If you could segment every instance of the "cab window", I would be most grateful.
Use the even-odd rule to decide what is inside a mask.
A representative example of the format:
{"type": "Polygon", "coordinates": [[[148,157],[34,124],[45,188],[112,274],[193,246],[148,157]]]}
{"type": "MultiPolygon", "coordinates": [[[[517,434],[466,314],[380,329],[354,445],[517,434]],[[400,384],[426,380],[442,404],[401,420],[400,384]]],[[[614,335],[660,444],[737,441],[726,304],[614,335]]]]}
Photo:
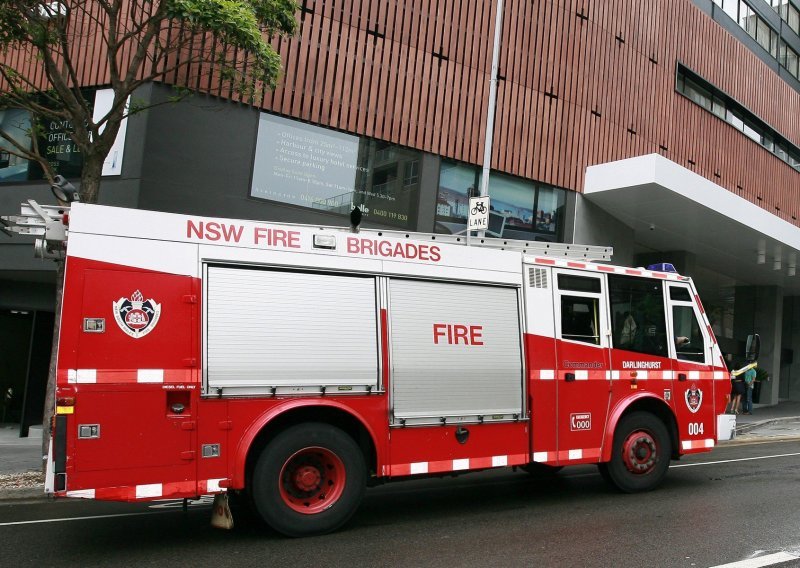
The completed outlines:
{"type": "Polygon", "coordinates": [[[705,363],[706,342],[688,289],[681,286],[670,286],[670,297],[672,308],[672,317],[673,337],[677,359],[687,361],[705,363]]]}
{"type": "Polygon", "coordinates": [[[664,292],[662,282],[657,280],[616,275],[609,275],[608,282],[612,323],[612,333],[613,347],[645,354],[664,357],[668,356],[667,328],[664,307],[664,292]]]}
{"type": "Polygon", "coordinates": [[[599,302],[597,298],[561,295],[561,337],[565,339],[587,343],[594,345],[600,345],[599,323],[599,302]]]}

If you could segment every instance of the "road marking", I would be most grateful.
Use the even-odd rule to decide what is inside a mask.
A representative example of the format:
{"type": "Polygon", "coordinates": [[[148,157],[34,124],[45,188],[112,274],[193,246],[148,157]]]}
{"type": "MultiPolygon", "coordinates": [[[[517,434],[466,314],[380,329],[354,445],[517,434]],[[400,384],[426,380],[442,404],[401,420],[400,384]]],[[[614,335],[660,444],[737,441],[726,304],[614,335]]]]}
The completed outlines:
{"type": "Polygon", "coordinates": [[[781,454],[766,456],[762,456],[714,461],[671,465],[670,468],[690,467],[694,466],[709,465],[724,463],[728,463],[757,460],[778,458],[785,457],[800,456],[800,452],[794,453],[781,454]]]}
{"type": "Polygon", "coordinates": [[[710,568],[759,568],[799,559],[799,556],[785,552],[780,552],[772,554],[726,564],[714,566],[710,568]]]}
{"type": "Polygon", "coordinates": [[[109,518],[130,517],[149,515],[154,515],[179,512],[181,511],[167,510],[162,510],[160,511],[155,511],[136,513],[119,514],[92,516],[46,519],[26,521],[10,522],[0,523],[0,527],[8,526],[48,523],[82,520],[105,519],[109,518]]]}

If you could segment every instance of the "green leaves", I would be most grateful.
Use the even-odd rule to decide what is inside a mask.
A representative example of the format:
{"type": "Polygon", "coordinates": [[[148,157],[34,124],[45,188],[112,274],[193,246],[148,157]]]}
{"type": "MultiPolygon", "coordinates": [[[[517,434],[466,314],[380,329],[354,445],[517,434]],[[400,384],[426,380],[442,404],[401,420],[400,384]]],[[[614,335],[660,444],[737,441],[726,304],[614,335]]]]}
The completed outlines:
{"type": "MultiPolygon", "coordinates": [[[[180,21],[195,33],[211,33],[223,46],[245,51],[248,56],[248,72],[251,78],[273,88],[280,72],[280,58],[266,40],[271,36],[293,34],[297,26],[294,14],[298,7],[295,0],[168,0],[166,13],[169,18],[180,21]]],[[[247,91],[249,83],[243,73],[242,61],[228,58],[219,61],[224,78],[238,82],[235,89],[247,91]]]]}
{"type": "MultiPolygon", "coordinates": [[[[124,102],[146,83],[156,81],[172,84],[177,90],[169,102],[178,102],[187,96],[190,89],[222,89],[245,101],[253,101],[263,88],[275,88],[281,69],[280,57],[270,44],[274,37],[294,34],[297,27],[295,14],[299,8],[296,0],[0,0],[0,108],[25,109],[38,120],[49,118],[68,121],[76,127],[68,135],[80,147],[84,158],[81,191],[86,201],[97,199],[102,165],[125,116],[145,110],[154,104],[138,99],[126,109],[124,102]],[[81,95],[80,88],[108,84],[114,92],[114,104],[104,117],[93,118],[92,98],[81,95]]],[[[46,170],[47,161],[35,144],[24,157],[40,161],[46,170]]]]}

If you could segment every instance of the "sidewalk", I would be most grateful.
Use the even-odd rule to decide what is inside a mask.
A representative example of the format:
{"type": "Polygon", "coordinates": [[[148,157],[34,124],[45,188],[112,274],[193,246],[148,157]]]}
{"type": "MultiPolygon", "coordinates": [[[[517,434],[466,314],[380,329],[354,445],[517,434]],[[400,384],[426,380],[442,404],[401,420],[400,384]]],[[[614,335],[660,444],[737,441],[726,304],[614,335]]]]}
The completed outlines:
{"type": "MultiPolygon", "coordinates": [[[[30,437],[20,439],[18,425],[0,424],[0,500],[44,498],[41,458],[41,429],[31,428],[30,437]]],[[[792,439],[800,439],[800,402],[782,402],[773,406],[762,406],[756,405],[752,415],[738,415],[735,439],[719,442],[721,446],[792,439]]]]}
{"type": "Polygon", "coordinates": [[[800,402],[787,401],[771,406],[754,405],[753,415],[737,415],[736,435],[733,440],[719,443],[724,444],[747,443],[796,438],[800,439],[800,402]]]}
{"type": "Polygon", "coordinates": [[[19,424],[0,424],[0,501],[10,499],[19,499],[40,498],[44,497],[42,467],[42,428],[32,428],[27,438],[19,438],[19,424]]]}

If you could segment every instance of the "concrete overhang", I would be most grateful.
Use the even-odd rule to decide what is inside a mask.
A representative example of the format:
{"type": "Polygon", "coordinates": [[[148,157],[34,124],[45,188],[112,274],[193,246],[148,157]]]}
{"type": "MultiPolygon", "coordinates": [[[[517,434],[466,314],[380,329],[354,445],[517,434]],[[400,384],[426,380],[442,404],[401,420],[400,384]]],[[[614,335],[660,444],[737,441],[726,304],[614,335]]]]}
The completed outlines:
{"type": "Polygon", "coordinates": [[[589,167],[587,171],[584,192],[586,198],[633,229],[637,252],[684,250],[695,255],[697,274],[687,274],[696,279],[700,285],[713,286],[753,285],[782,287],[785,295],[800,295],[800,275],[796,269],[800,256],[800,229],[699,175],[657,154],[643,156],[589,167]]]}

